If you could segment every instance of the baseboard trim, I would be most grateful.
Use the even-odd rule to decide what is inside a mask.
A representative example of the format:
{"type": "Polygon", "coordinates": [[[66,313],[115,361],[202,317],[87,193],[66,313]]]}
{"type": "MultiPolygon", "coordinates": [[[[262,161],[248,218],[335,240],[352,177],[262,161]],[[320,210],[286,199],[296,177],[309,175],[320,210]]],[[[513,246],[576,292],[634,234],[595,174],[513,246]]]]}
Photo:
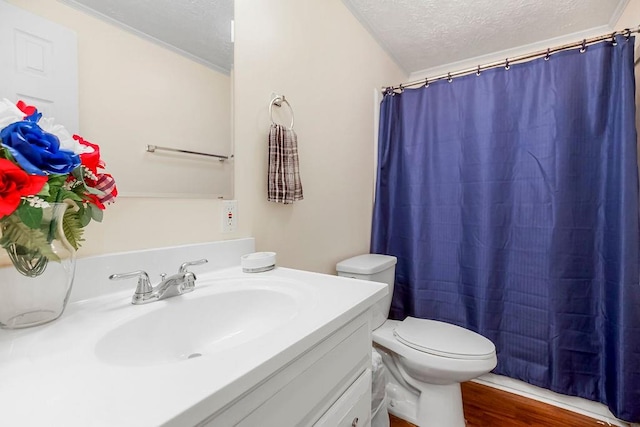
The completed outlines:
{"type": "Polygon", "coordinates": [[[518,380],[503,376],[489,373],[471,381],[490,387],[491,387],[515,394],[587,416],[603,422],[603,425],[626,427],[633,427],[638,424],[630,424],[620,420],[613,416],[606,406],[597,402],[590,401],[586,399],[559,394],[518,380]]]}

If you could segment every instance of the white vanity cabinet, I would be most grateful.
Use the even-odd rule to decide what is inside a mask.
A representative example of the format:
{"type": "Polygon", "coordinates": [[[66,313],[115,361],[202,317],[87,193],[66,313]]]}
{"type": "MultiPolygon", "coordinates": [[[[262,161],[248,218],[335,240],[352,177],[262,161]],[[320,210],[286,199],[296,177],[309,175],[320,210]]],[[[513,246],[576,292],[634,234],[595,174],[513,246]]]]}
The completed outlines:
{"type": "Polygon", "coordinates": [[[278,267],[259,274],[244,273],[238,263],[241,256],[254,251],[253,239],[245,239],[80,259],[74,287],[79,289],[61,318],[49,324],[22,330],[0,330],[0,426],[130,427],[151,426],[174,427],[209,426],[213,427],[252,426],[259,427],[336,426],[370,426],[371,309],[388,291],[384,284],[278,267]],[[200,267],[195,291],[145,305],[131,305],[135,283],[114,283],[108,279],[110,273],[142,269],[154,277],[169,265],[208,257],[209,272],[200,267]]]}
{"type": "Polygon", "coordinates": [[[330,335],[275,373],[269,378],[229,405],[200,424],[209,427],[227,427],[231,426],[254,427],[290,427],[297,426],[332,427],[362,427],[370,425],[371,400],[371,333],[369,323],[369,312],[357,317],[330,335]]]}

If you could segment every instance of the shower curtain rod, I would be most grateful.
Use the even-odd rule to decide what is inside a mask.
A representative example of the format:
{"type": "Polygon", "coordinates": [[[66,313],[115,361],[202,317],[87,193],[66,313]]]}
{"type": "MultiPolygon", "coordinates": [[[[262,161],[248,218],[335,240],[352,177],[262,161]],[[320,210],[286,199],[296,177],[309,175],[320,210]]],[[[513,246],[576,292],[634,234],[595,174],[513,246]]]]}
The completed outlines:
{"type": "Polygon", "coordinates": [[[609,39],[615,44],[615,35],[623,35],[628,39],[632,33],[640,33],[640,25],[637,28],[632,30],[627,28],[622,31],[616,31],[576,42],[555,47],[503,60],[482,65],[475,67],[439,75],[434,77],[429,77],[414,81],[400,84],[395,86],[382,87],[383,94],[391,93],[397,90],[403,91],[406,88],[421,85],[427,86],[431,83],[441,80],[447,80],[451,82],[453,78],[459,77],[475,73],[479,76],[482,71],[503,66],[507,69],[513,64],[523,62],[544,56],[547,61],[552,54],[562,51],[580,47],[580,51],[583,52],[590,45],[609,39]]]}

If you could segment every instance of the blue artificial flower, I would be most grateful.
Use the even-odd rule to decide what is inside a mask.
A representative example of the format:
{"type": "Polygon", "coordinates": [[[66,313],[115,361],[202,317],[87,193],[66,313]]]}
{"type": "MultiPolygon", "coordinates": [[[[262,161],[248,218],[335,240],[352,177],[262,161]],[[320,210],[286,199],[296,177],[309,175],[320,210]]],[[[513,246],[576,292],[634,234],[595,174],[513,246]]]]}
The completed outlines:
{"type": "Polygon", "coordinates": [[[79,156],[72,152],[60,148],[60,144],[57,137],[44,131],[34,122],[26,120],[13,123],[0,131],[0,138],[3,147],[9,151],[16,161],[27,173],[39,175],[54,174],[68,174],[81,163],[79,156]]]}
{"type": "Polygon", "coordinates": [[[35,111],[31,114],[25,117],[24,119],[25,121],[29,121],[35,123],[36,123],[41,119],[42,115],[36,108],[35,111]]]}

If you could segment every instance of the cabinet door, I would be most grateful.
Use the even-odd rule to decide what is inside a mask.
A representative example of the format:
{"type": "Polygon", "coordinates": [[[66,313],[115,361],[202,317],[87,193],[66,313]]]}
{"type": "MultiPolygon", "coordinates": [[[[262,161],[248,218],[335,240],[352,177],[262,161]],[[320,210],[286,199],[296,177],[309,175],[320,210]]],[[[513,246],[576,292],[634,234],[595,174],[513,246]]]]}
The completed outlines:
{"type": "Polygon", "coordinates": [[[314,425],[314,427],[365,427],[370,426],[371,408],[371,370],[367,369],[343,394],[332,406],[314,425]]]}

